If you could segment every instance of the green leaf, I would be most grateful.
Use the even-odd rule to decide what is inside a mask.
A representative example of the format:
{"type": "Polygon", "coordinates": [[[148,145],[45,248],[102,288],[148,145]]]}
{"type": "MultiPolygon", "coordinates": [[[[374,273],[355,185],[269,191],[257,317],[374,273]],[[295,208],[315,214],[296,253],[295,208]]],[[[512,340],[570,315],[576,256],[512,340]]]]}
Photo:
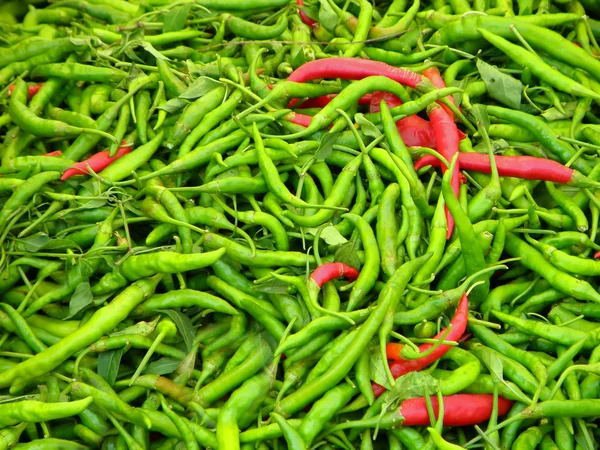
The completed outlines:
{"type": "Polygon", "coordinates": [[[568,102],[562,104],[565,114],[554,107],[552,107],[543,112],[541,115],[543,117],[548,121],[554,121],[558,120],[569,119],[574,116],[573,115],[578,102],[568,102]]]}
{"type": "Polygon", "coordinates": [[[159,312],[163,313],[169,316],[176,326],[183,337],[188,352],[190,351],[193,345],[194,340],[195,336],[193,325],[190,319],[184,314],[178,311],[172,310],[159,310],[159,312]]]}
{"type": "Polygon", "coordinates": [[[197,357],[198,347],[197,345],[194,349],[186,355],[186,356],[180,363],[176,369],[176,373],[179,375],[184,375],[188,378],[191,378],[195,367],[197,357]]]}
{"type": "Polygon", "coordinates": [[[326,29],[332,33],[337,25],[338,25],[339,19],[337,15],[330,5],[328,0],[320,0],[320,7],[318,15],[318,22],[326,29]]]}
{"type": "Polygon", "coordinates": [[[324,135],[321,139],[319,148],[315,154],[314,158],[318,161],[323,161],[331,155],[333,151],[333,146],[336,142],[341,132],[331,132],[324,135]]]}
{"type": "Polygon", "coordinates": [[[221,85],[221,83],[209,77],[202,76],[193,81],[194,82],[178,97],[182,99],[194,100],[203,96],[217,87],[221,85]]]}
{"type": "Polygon", "coordinates": [[[261,238],[255,241],[257,248],[259,248],[272,251],[276,250],[276,249],[273,242],[271,238],[267,237],[261,237],[261,238]]]}
{"type": "MultiPolygon", "coordinates": [[[[483,126],[486,131],[489,129],[490,123],[489,116],[488,116],[486,107],[482,105],[474,105],[470,112],[474,117],[477,123],[479,123],[483,126]]],[[[487,146],[486,151],[487,153],[487,146]]]]}
{"type": "Polygon", "coordinates": [[[87,44],[89,44],[89,39],[78,38],[74,38],[72,37],[68,40],[75,46],[84,46],[87,44]]]}
{"type": "Polygon", "coordinates": [[[107,203],[107,199],[101,198],[97,198],[99,199],[94,199],[80,204],[77,209],[95,209],[99,208],[103,206],[107,203]]]}
{"type": "Polygon", "coordinates": [[[182,361],[182,360],[172,358],[168,357],[164,357],[149,364],[143,372],[146,374],[165,375],[170,374],[175,371],[182,361]]]}
{"type": "MultiPolygon", "coordinates": [[[[347,243],[348,241],[334,226],[330,225],[331,226],[324,227],[321,232],[320,237],[322,239],[329,245],[339,245],[347,243]]],[[[307,228],[306,231],[312,235],[316,236],[318,228],[307,228]]]]}
{"type": "Polygon", "coordinates": [[[114,257],[109,256],[109,255],[102,254],[100,255],[105,262],[108,267],[114,272],[118,272],[119,270],[115,262],[114,257]]]}
{"type": "Polygon", "coordinates": [[[52,239],[46,243],[39,248],[39,250],[55,250],[70,249],[68,248],[75,249],[81,248],[73,241],[69,239],[52,239]]]}
{"type": "Polygon", "coordinates": [[[117,378],[122,356],[125,350],[124,348],[99,353],[98,358],[98,362],[97,373],[105,379],[109,385],[113,385],[117,378]]]}
{"type": "Polygon", "coordinates": [[[336,250],[334,258],[335,262],[341,262],[345,264],[358,270],[360,270],[361,265],[357,249],[357,240],[352,240],[342,245],[336,250]]]}
{"type": "Polygon", "coordinates": [[[153,45],[146,41],[142,41],[140,44],[141,47],[157,59],[167,60],[171,60],[165,56],[160,52],[153,47],[153,45]]]}
{"type": "Polygon", "coordinates": [[[159,317],[151,322],[141,321],[132,326],[128,327],[116,332],[108,334],[112,337],[114,336],[125,335],[136,335],[149,336],[155,329],[160,319],[159,317]]]}
{"type": "Polygon", "coordinates": [[[397,407],[402,401],[412,398],[424,396],[426,392],[431,395],[438,391],[438,381],[426,372],[418,372],[414,371],[406,374],[396,379],[396,384],[390,391],[390,393],[383,406],[382,413],[388,409],[397,407]]]}
{"type": "Polygon", "coordinates": [[[93,300],[93,296],[91,292],[90,284],[86,281],[78,284],[73,294],[69,303],[69,314],[68,318],[75,316],[78,312],[82,310],[91,304],[93,300]]]}
{"type": "Polygon", "coordinates": [[[508,106],[513,109],[519,109],[521,101],[521,97],[523,86],[520,81],[507,74],[500,72],[497,68],[486,63],[479,58],[477,61],[477,67],[482,79],[485,84],[490,97],[508,106]]]}
{"type": "Polygon", "coordinates": [[[380,385],[384,387],[388,390],[392,389],[392,387],[389,383],[386,372],[384,364],[388,364],[387,360],[384,360],[382,356],[378,345],[369,349],[370,367],[370,379],[380,385]]]}
{"type": "Polygon", "coordinates": [[[482,352],[480,356],[481,362],[487,367],[489,371],[492,375],[494,382],[498,382],[503,380],[503,363],[501,359],[497,355],[486,352],[482,352]]]}
{"type": "Polygon", "coordinates": [[[251,290],[271,294],[288,294],[289,290],[289,284],[285,282],[275,279],[270,279],[266,281],[251,287],[251,290]]]}
{"type": "Polygon", "coordinates": [[[157,108],[165,111],[170,114],[176,113],[183,109],[189,102],[180,98],[175,97],[169,100],[157,108]]]}
{"type": "Polygon", "coordinates": [[[136,62],[140,64],[144,64],[144,60],[142,59],[136,54],[135,49],[136,47],[140,47],[139,46],[138,42],[134,44],[128,44],[125,48],[124,52],[127,57],[132,61],[136,62]]]}
{"type": "MultiPolygon", "coordinates": [[[[510,145],[503,139],[498,139],[496,140],[491,140],[492,150],[494,154],[501,153],[502,150],[510,148],[510,145]]],[[[487,154],[488,150],[487,149],[487,145],[483,141],[472,148],[478,153],[482,153],[487,154]]]]}
{"type": "Polygon", "coordinates": [[[163,18],[163,32],[172,32],[182,30],[185,26],[187,19],[191,9],[192,4],[191,2],[177,7],[172,8],[163,18]]]}
{"type": "Polygon", "coordinates": [[[381,131],[375,124],[370,121],[361,113],[357,113],[354,118],[356,123],[360,126],[362,132],[368,137],[377,138],[382,135],[381,131]]]}
{"type": "Polygon", "coordinates": [[[51,241],[50,237],[44,233],[38,233],[33,235],[26,238],[15,241],[20,244],[18,247],[19,249],[24,248],[28,252],[36,252],[46,244],[51,241]]]}

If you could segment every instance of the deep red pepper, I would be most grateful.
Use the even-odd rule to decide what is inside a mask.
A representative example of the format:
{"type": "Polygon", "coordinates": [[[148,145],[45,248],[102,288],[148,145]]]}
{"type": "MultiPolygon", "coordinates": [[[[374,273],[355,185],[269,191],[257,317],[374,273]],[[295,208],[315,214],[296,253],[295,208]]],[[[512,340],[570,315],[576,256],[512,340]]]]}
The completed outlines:
{"type": "Polygon", "coordinates": [[[594,256],[595,259],[599,259],[600,257],[600,251],[599,251],[595,253],[594,256]]]}
{"type": "Polygon", "coordinates": [[[305,126],[303,127],[308,127],[312,119],[312,117],[310,116],[298,113],[292,112],[286,116],[286,119],[295,124],[305,126]]]}
{"type": "Polygon", "coordinates": [[[319,266],[311,273],[309,279],[314,281],[319,288],[323,286],[326,283],[334,279],[344,277],[353,282],[359,275],[359,271],[356,269],[340,262],[334,262],[332,263],[326,263],[319,266]]]}
{"type": "Polygon", "coordinates": [[[416,146],[437,149],[437,145],[433,128],[430,122],[416,115],[412,115],[402,119],[396,123],[399,132],[406,146],[411,147],[416,146]]]}
{"type": "Polygon", "coordinates": [[[95,172],[99,172],[124,155],[132,151],[130,146],[124,146],[119,148],[114,156],[110,157],[110,152],[107,150],[99,152],[87,159],[83,161],[75,163],[71,168],[65,170],[61,178],[63,181],[73,176],[78,175],[89,174],[88,166],[95,172]]]}
{"type": "MultiPolygon", "coordinates": [[[[459,152],[460,137],[458,133],[458,129],[451,116],[449,116],[445,110],[435,103],[432,107],[428,108],[428,112],[435,136],[437,145],[437,149],[442,156],[450,163],[455,154],[459,152]]],[[[456,196],[458,198],[460,186],[460,165],[458,162],[454,168],[454,172],[451,179],[451,185],[456,196]]],[[[447,239],[450,239],[454,228],[454,220],[449,212],[447,207],[445,207],[447,222],[447,239]]],[[[442,168],[442,173],[446,172],[447,168],[444,164],[442,168]]]]}
{"type": "MultiPolygon", "coordinates": [[[[424,70],[423,73],[424,76],[429,79],[434,86],[439,89],[446,88],[446,84],[437,67],[431,67],[424,70]]],[[[445,105],[439,103],[453,120],[455,119],[454,113],[445,105]]],[[[455,105],[454,97],[450,95],[447,97],[450,102],[455,105]]]]}
{"type": "Polygon", "coordinates": [[[395,67],[382,62],[355,58],[348,58],[339,57],[335,58],[326,58],[307,62],[293,72],[286,81],[303,82],[323,78],[339,78],[347,80],[359,80],[374,75],[385,76],[399,83],[416,89],[423,88],[430,91],[433,86],[431,82],[426,78],[419,74],[406,69],[395,67]]]}
{"type": "MultiPolygon", "coordinates": [[[[39,84],[29,85],[28,88],[28,98],[30,101],[34,95],[39,91],[44,84],[45,83],[37,83],[39,84]]],[[[9,96],[11,95],[13,90],[14,90],[15,86],[16,85],[12,84],[9,87],[8,92],[9,96]]]]}
{"type": "MultiPolygon", "coordinates": [[[[401,344],[389,343],[386,347],[387,358],[396,361],[399,368],[405,368],[409,369],[405,373],[421,369],[434,362],[450,350],[451,346],[447,345],[441,345],[431,354],[425,357],[414,360],[406,360],[402,358],[400,353],[403,347],[401,344]]],[[[451,321],[452,328],[446,336],[444,336],[447,330],[446,328],[436,335],[433,339],[439,339],[443,338],[447,341],[458,341],[462,336],[466,330],[468,319],[468,298],[464,294],[458,305],[454,316],[451,321]]],[[[419,352],[424,352],[433,347],[433,344],[422,344],[419,348],[419,352]]]]}
{"type": "Polygon", "coordinates": [[[303,0],[297,0],[297,3],[299,15],[303,23],[311,27],[312,28],[315,24],[316,26],[317,22],[306,15],[302,8],[304,7],[303,0]]]}
{"type": "MultiPolygon", "coordinates": [[[[435,136],[430,122],[416,115],[412,115],[399,120],[396,124],[398,130],[405,145],[410,146],[418,146],[436,149],[435,136]]],[[[381,100],[385,100],[389,108],[393,108],[402,105],[402,101],[396,96],[386,92],[378,91],[373,94],[369,109],[370,113],[376,113],[380,111],[380,104],[381,100]]]]}
{"type": "MultiPolygon", "coordinates": [[[[498,171],[500,176],[512,177],[533,180],[549,181],[562,184],[569,184],[574,186],[583,185],[588,181],[582,174],[555,161],[547,159],[528,156],[508,156],[494,155],[498,171]]],[[[491,173],[489,156],[486,154],[472,153],[460,153],[458,163],[462,169],[475,171],[489,174],[491,173]]],[[[417,160],[414,166],[416,170],[426,166],[431,166],[438,167],[442,165],[441,161],[432,155],[427,155],[417,160]]]]}
{"type": "MultiPolygon", "coordinates": [[[[403,346],[399,344],[388,343],[386,347],[386,352],[388,359],[394,360],[389,364],[390,370],[395,379],[407,373],[420,370],[435,362],[450,350],[451,346],[447,345],[440,345],[430,354],[424,357],[413,360],[404,360],[400,355],[403,346]]],[[[443,338],[447,341],[458,341],[462,336],[466,330],[468,319],[468,299],[465,293],[461,298],[454,316],[451,321],[452,328],[446,336],[444,336],[447,330],[445,329],[435,336],[434,339],[439,339],[443,338]]],[[[385,390],[384,387],[376,383],[372,383],[373,391],[376,397],[380,396],[385,390]]],[[[423,344],[418,348],[421,353],[426,351],[433,347],[433,344],[423,344]]]]}
{"type": "MultiPolygon", "coordinates": [[[[416,146],[425,147],[433,149],[437,149],[435,135],[431,123],[417,115],[412,115],[399,120],[396,124],[399,132],[405,145],[409,147],[416,146]]],[[[376,113],[380,111],[380,104],[381,100],[385,100],[389,108],[393,108],[401,105],[402,101],[396,96],[390,93],[378,91],[373,94],[370,105],[369,112],[376,113]]],[[[465,135],[459,130],[459,140],[465,139],[465,135]]]]}
{"type": "Polygon", "coordinates": [[[381,101],[385,101],[388,108],[393,108],[402,105],[402,100],[395,95],[391,93],[383,91],[375,91],[372,95],[369,106],[369,113],[378,113],[380,110],[380,105],[381,101]]]}
{"type": "MultiPolygon", "coordinates": [[[[444,412],[443,423],[444,426],[463,426],[474,425],[489,420],[491,416],[493,408],[494,396],[490,394],[456,394],[443,397],[444,412]]],[[[430,426],[430,420],[427,408],[425,397],[418,397],[403,401],[399,407],[400,414],[404,419],[400,426],[430,426]]],[[[502,397],[498,397],[498,416],[506,414],[510,409],[514,402],[506,399],[502,397]]],[[[439,406],[437,396],[432,396],[431,400],[436,419],[439,413],[439,406]]]]}

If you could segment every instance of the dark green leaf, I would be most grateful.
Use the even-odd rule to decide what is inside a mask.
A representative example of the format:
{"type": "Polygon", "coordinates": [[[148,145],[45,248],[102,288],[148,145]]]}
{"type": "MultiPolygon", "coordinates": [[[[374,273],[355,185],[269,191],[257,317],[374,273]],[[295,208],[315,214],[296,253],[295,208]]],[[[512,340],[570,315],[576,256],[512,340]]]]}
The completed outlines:
{"type": "Polygon", "coordinates": [[[360,270],[361,265],[357,249],[357,240],[352,240],[342,245],[336,250],[334,258],[335,262],[341,262],[349,266],[360,270]]]}
{"type": "Polygon", "coordinates": [[[330,5],[328,0],[320,0],[320,7],[318,15],[318,22],[326,29],[332,33],[337,25],[338,25],[339,19],[337,15],[330,5]]]}
{"type": "Polygon", "coordinates": [[[375,346],[369,349],[370,365],[370,379],[380,385],[384,387],[388,390],[392,389],[392,387],[389,383],[384,364],[388,364],[387,360],[384,360],[381,354],[379,346],[375,346]]]}
{"type": "Polygon", "coordinates": [[[176,369],[176,373],[179,375],[183,375],[187,377],[187,378],[191,378],[195,367],[198,349],[197,345],[194,350],[188,353],[184,359],[180,363],[176,369]]]}
{"type": "Polygon", "coordinates": [[[273,242],[271,238],[265,237],[263,237],[255,241],[257,247],[263,249],[272,251],[276,249],[273,242]]]}
{"type": "Polygon", "coordinates": [[[172,310],[159,310],[159,312],[163,313],[169,316],[176,326],[183,337],[188,352],[191,350],[195,336],[193,325],[190,319],[184,314],[178,311],[172,310]]]}
{"type": "Polygon", "coordinates": [[[165,111],[170,114],[176,113],[183,109],[189,102],[180,98],[172,98],[162,105],[157,108],[165,111]]]}
{"type": "Polygon", "coordinates": [[[289,291],[289,284],[285,282],[279,280],[273,279],[269,279],[269,280],[251,287],[252,291],[262,292],[270,294],[287,294],[289,291]]]}
{"type": "Polygon", "coordinates": [[[182,30],[185,26],[187,19],[191,9],[192,3],[190,2],[177,7],[172,8],[163,18],[163,32],[172,32],[182,30]]]}
{"type": "Polygon", "coordinates": [[[480,356],[481,362],[487,367],[489,371],[492,375],[494,382],[503,381],[503,363],[501,359],[497,355],[486,352],[482,352],[480,356]]]}
{"type": "MultiPolygon", "coordinates": [[[[479,123],[483,126],[486,131],[489,129],[490,123],[489,118],[486,107],[478,104],[479,105],[474,105],[470,111],[474,117],[477,123],[479,123]]],[[[487,153],[487,146],[486,151],[487,153]]]]}
{"type": "Polygon", "coordinates": [[[78,284],[73,294],[69,303],[69,317],[72,317],[92,303],[93,299],[89,282],[86,281],[78,284]]]}
{"type": "Polygon", "coordinates": [[[112,337],[114,336],[132,334],[136,335],[149,336],[155,329],[160,317],[151,322],[141,321],[132,326],[128,327],[116,332],[108,334],[112,337]]]}
{"type": "Polygon", "coordinates": [[[26,238],[21,239],[17,241],[19,244],[18,249],[24,248],[28,252],[36,252],[46,244],[51,241],[51,238],[47,235],[43,233],[38,233],[33,235],[26,238]]]}
{"type": "Polygon", "coordinates": [[[341,132],[331,132],[324,135],[321,139],[319,148],[314,157],[318,161],[323,161],[331,155],[333,151],[333,146],[336,142],[341,132]]]}
{"type": "Polygon", "coordinates": [[[141,41],[140,46],[157,59],[168,60],[170,60],[160,52],[153,47],[150,43],[146,41],[141,41]]]}
{"type": "Polygon", "coordinates": [[[361,113],[355,114],[355,119],[356,123],[360,126],[361,131],[368,137],[377,138],[382,135],[381,131],[375,124],[370,121],[361,113]]]}
{"type": "Polygon", "coordinates": [[[423,397],[426,392],[431,395],[437,391],[438,385],[438,381],[426,372],[410,372],[396,379],[396,384],[390,391],[390,395],[383,406],[382,413],[390,409],[395,407],[405,400],[417,397],[423,397]]]}
{"type": "Polygon", "coordinates": [[[50,250],[73,249],[78,249],[79,247],[75,242],[69,239],[53,239],[48,242],[40,247],[39,250],[50,250]]]}
{"type": "MultiPolygon", "coordinates": [[[[502,153],[501,150],[510,148],[510,145],[503,139],[498,139],[496,140],[491,140],[491,142],[493,153],[502,153]]],[[[488,150],[485,142],[481,142],[472,148],[475,152],[487,154],[488,150]]]]}
{"type": "Polygon", "coordinates": [[[575,109],[577,105],[577,102],[568,102],[562,104],[565,113],[560,111],[556,108],[552,107],[543,112],[541,115],[543,117],[548,121],[554,121],[558,120],[569,119],[573,116],[575,109]]]}
{"type": "Polygon", "coordinates": [[[89,44],[89,39],[75,38],[72,37],[68,40],[75,46],[83,46],[87,44],[89,44]]]}
{"type": "Polygon", "coordinates": [[[98,353],[98,362],[97,373],[105,379],[109,385],[113,385],[117,378],[122,356],[125,350],[124,348],[98,353]]]}
{"type": "Polygon", "coordinates": [[[107,266],[111,268],[113,272],[118,272],[119,269],[118,268],[113,257],[106,255],[101,254],[100,256],[101,256],[107,265],[107,266]]]}
{"type": "Polygon", "coordinates": [[[144,60],[139,57],[135,52],[135,48],[140,46],[136,42],[135,44],[126,46],[124,52],[127,57],[131,60],[140,64],[144,64],[144,60]]]}
{"type": "Polygon", "coordinates": [[[477,61],[477,68],[485,84],[490,97],[508,106],[513,109],[519,109],[521,101],[521,97],[523,86],[520,81],[507,74],[500,72],[497,68],[486,63],[479,58],[477,61]]]}
{"type": "Polygon", "coordinates": [[[196,79],[179,97],[180,99],[194,100],[203,96],[222,84],[217,81],[208,77],[203,76],[196,79]]]}
{"type": "MultiPolygon", "coordinates": [[[[325,227],[321,230],[320,237],[322,239],[329,245],[339,245],[347,243],[349,241],[332,225],[325,227]]],[[[307,228],[306,231],[314,236],[316,236],[318,228],[307,228]]]]}
{"type": "Polygon", "coordinates": [[[144,371],[145,374],[165,375],[170,374],[175,371],[181,362],[181,360],[168,357],[164,357],[160,359],[155,361],[154,361],[148,365],[144,371]]]}
{"type": "Polygon", "coordinates": [[[103,206],[107,203],[107,199],[101,198],[97,198],[99,199],[94,199],[86,202],[79,205],[78,209],[95,209],[99,208],[103,206]]]}

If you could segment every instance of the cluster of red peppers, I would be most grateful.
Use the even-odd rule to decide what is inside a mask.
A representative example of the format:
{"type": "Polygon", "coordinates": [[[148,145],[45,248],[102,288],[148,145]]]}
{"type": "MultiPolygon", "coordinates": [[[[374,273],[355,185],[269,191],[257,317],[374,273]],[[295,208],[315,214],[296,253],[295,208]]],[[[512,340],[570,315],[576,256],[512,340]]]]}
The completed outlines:
{"type": "MultiPolygon", "coordinates": [[[[444,426],[459,426],[474,425],[489,419],[492,415],[494,399],[492,395],[486,394],[456,394],[443,397],[445,414],[443,420],[444,426]]],[[[451,345],[441,344],[434,348],[434,344],[428,343],[419,346],[419,353],[425,353],[422,358],[406,360],[400,355],[404,345],[390,342],[385,346],[390,370],[395,379],[408,373],[421,370],[437,361],[451,349],[451,345]]],[[[340,262],[322,264],[313,271],[309,278],[309,283],[314,283],[319,290],[326,282],[343,277],[353,282],[359,275],[359,270],[340,262]]],[[[432,339],[459,342],[467,329],[469,306],[467,294],[463,294],[448,328],[442,330],[432,339]]],[[[402,401],[397,412],[403,417],[403,426],[426,426],[430,424],[430,420],[425,397],[419,397],[402,401]]],[[[509,410],[513,402],[499,396],[498,401],[498,414],[503,415],[509,410]]],[[[372,381],[372,387],[375,397],[379,397],[385,392],[386,388],[372,381]]],[[[438,410],[438,399],[432,398],[434,412],[437,418],[438,410]]]]}

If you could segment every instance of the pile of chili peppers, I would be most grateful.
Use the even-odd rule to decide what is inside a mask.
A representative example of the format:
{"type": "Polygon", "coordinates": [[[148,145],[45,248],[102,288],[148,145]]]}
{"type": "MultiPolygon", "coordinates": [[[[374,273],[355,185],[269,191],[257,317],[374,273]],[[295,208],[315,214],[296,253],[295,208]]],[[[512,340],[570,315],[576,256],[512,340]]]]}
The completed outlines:
{"type": "Polygon", "coordinates": [[[589,0],[434,0],[430,2],[399,0],[5,0],[0,9],[0,450],[98,449],[161,450],[378,449],[596,449],[600,440],[600,313],[598,224],[600,217],[600,6],[589,0]]]}

